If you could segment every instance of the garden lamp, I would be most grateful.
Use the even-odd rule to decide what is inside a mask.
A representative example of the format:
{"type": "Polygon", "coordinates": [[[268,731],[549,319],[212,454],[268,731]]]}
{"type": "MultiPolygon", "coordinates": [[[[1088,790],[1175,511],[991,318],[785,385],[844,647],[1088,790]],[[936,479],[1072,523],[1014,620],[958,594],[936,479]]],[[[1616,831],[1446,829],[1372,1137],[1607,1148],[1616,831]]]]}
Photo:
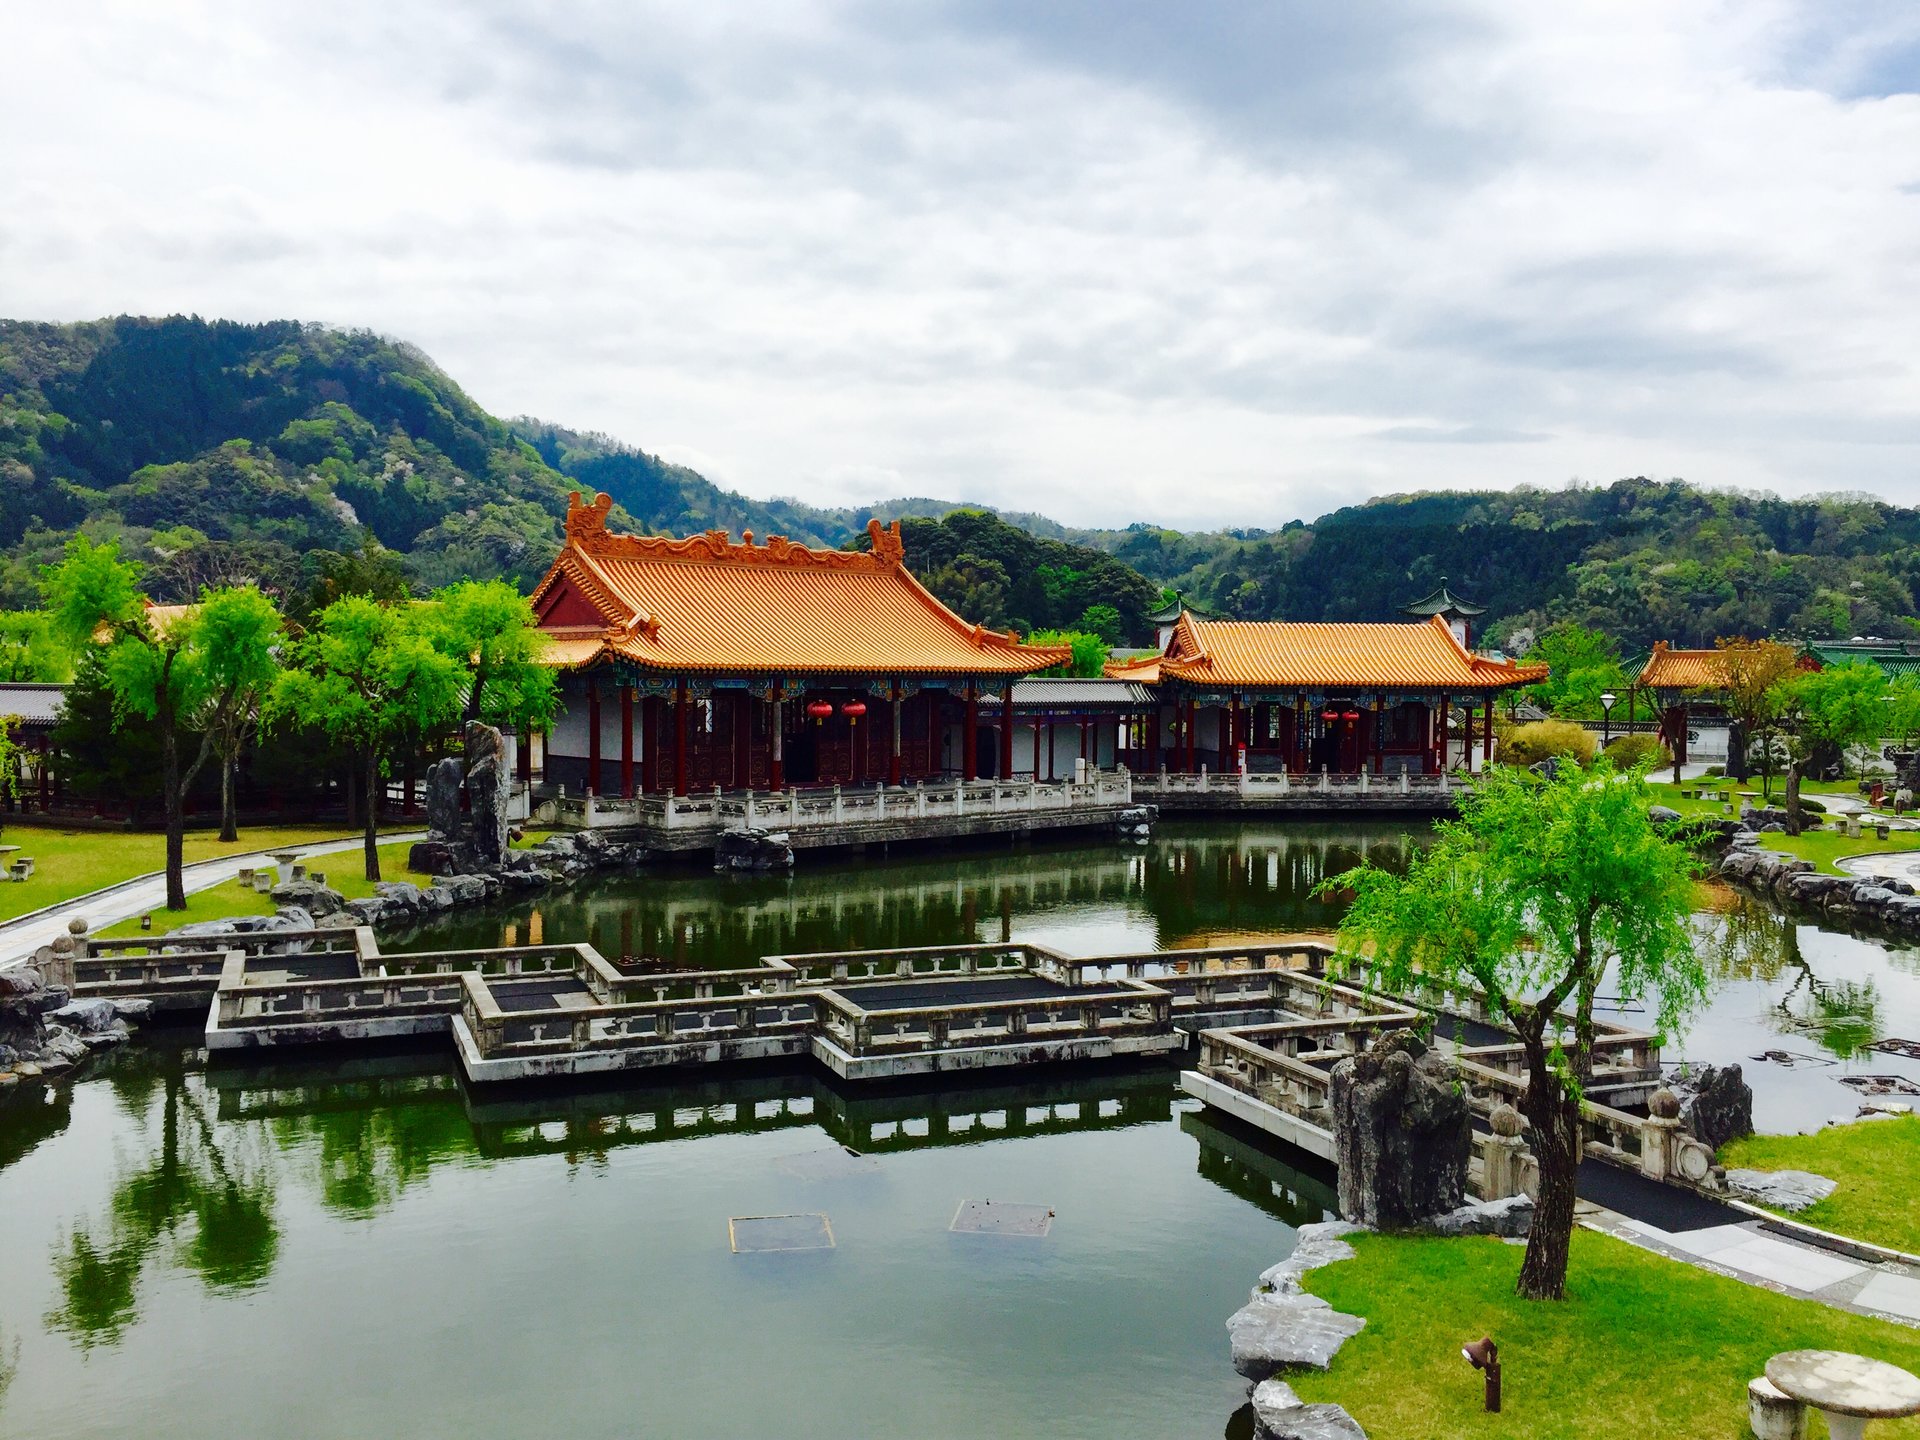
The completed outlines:
{"type": "Polygon", "coordinates": [[[1488,1413],[1498,1413],[1501,1408],[1501,1371],[1498,1356],[1498,1347],[1490,1336],[1462,1347],[1462,1356],[1485,1375],[1485,1408],[1488,1413]]]}
{"type": "Polygon", "coordinates": [[[1603,749],[1610,740],[1610,719],[1611,711],[1618,697],[1609,691],[1601,693],[1599,699],[1603,709],[1603,749]]]}

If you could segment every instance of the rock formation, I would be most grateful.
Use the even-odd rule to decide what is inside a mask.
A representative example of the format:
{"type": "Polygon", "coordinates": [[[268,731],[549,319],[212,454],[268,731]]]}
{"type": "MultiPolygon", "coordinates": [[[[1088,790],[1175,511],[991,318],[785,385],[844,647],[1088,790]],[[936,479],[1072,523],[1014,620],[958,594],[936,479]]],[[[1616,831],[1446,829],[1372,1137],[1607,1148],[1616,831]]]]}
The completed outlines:
{"type": "Polygon", "coordinates": [[[1680,1098],[1679,1117],[1684,1127],[1705,1145],[1717,1150],[1732,1140],[1753,1133],[1753,1094],[1738,1063],[1719,1067],[1709,1065],[1674,1077],[1670,1086],[1680,1098]]]}
{"type": "Polygon", "coordinates": [[[794,868],[794,855],[788,834],[757,828],[742,828],[722,832],[716,837],[714,870],[719,871],[768,871],[794,868]]]}
{"type": "Polygon", "coordinates": [[[151,1006],[146,1000],[72,999],[67,986],[48,983],[37,967],[17,966],[0,971],[0,1096],[24,1080],[63,1075],[98,1051],[123,1043],[129,1035],[128,1021],[145,1018],[151,1006]]]}
{"type": "Polygon", "coordinates": [[[1339,1062],[1332,1071],[1331,1091],[1340,1210],[1345,1219],[1376,1228],[1403,1228],[1459,1208],[1464,1200],[1471,1145],[1470,1104],[1453,1065],[1432,1052],[1409,1030],[1381,1036],[1367,1051],[1339,1062]]]}
{"type": "Polygon", "coordinates": [[[1752,1169],[1731,1169],[1726,1172],[1727,1187],[1738,1197],[1771,1208],[1796,1212],[1806,1209],[1831,1195],[1838,1187],[1834,1180],[1811,1172],[1796,1170],[1767,1171],[1752,1169]]]}
{"type": "Polygon", "coordinates": [[[511,780],[504,741],[500,730],[473,720],[465,728],[464,740],[466,756],[465,789],[468,801],[467,837],[477,869],[490,869],[501,865],[508,850],[511,780]]]}

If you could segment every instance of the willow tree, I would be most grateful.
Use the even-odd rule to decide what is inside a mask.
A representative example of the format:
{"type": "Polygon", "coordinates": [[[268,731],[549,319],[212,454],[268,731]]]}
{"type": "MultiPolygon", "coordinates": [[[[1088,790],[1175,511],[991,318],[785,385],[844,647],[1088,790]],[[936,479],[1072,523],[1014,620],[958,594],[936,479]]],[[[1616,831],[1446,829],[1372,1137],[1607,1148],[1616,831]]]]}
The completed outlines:
{"type": "Polygon", "coordinates": [[[383,605],[363,596],[347,596],[328,605],[293,652],[293,666],[279,675],[264,710],[267,723],[291,722],[316,727],[354,754],[365,783],[363,848],[365,879],[379,881],[378,832],[381,765],[394,744],[452,723],[457,718],[468,677],[459,663],[436,648],[419,607],[383,605]]]}
{"type": "Polygon", "coordinates": [[[1435,842],[1402,875],[1367,865],[1323,883],[1322,890],[1351,888],[1354,898],[1341,924],[1336,965],[1384,991],[1410,994],[1425,984],[1476,995],[1517,1037],[1525,1053],[1526,1083],[1519,1102],[1539,1171],[1537,1206],[1517,1289],[1524,1298],[1563,1298],[1574,1214],[1576,1173],[1582,1154],[1581,1093],[1593,1070],[1594,1004],[1603,983],[1625,1003],[1648,1000],[1663,1034],[1671,1033],[1705,999],[1707,980],[1689,923],[1697,863],[1688,847],[1650,822],[1651,793],[1641,772],[1619,773],[1603,759],[1589,768],[1563,767],[1553,780],[1505,768],[1490,772],[1463,801],[1460,819],[1439,827],[1435,842]]]}

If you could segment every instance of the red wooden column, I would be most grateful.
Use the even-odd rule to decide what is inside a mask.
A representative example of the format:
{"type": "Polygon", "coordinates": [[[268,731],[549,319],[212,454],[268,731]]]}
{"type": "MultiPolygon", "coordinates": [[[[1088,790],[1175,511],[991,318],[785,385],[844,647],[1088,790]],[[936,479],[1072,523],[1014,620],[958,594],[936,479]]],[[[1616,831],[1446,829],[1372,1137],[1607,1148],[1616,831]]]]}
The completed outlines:
{"type": "Polygon", "coordinates": [[[660,714],[660,700],[656,695],[645,695],[641,702],[641,778],[640,787],[643,793],[655,793],[659,790],[660,714]]]}
{"type": "Polygon", "coordinates": [[[1384,770],[1384,734],[1385,706],[1384,695],[1377,693],[1375,698],[1373,720],[1373,746],[1372,769],[1375,774],[1382,774],[1384,770]]]}
{"type": "Polygon", "coordinates": [[[600,794],[601,723],[601,705],[597,677],[590,674],[588,678],[588,710],[589,744],[587,787],[590,794],[600,794]]]}
{"type": "Polygon", "coordinates": [[[687,760],[688,726],[688,685],[683,679],[677,686],[674,704],[674,742],[673,773],[674,795],[685,797],[688,793],[687,760]]]}
{"type": "Polygon", "coordinates": [[[783,758],[784,728],[784,708],[782,687],[777,684],[771,689],[769,736],[769,788],[776,791],[784,788],[783,758]]]}
{"type": "Polygon", "coordinates": [[[750,757],[751,723],[753,697],[745,690],[734,692],[734,702],[732,706],[733,742],[732,787],[741,790],[750,789],[750,757]]]}
{"type": "Polygon", "coordinates": [[[1185,704],[1184,724],[1185,740],[1185,770],[1188,774],[1197,772],[1196,705],[1190,697],[1185,704]]]}
{"type": "Polygon", "coordinates": [[[621,707],[621,792],[624,797],[631,798],[635,795],[633,732],[634,722],[633,691],[631,685],[622,685],[620,689],[621,707]]]}
{"type": "Polygon", "coordinates": [[[1309,734],[1305,693],[1296,692],[1294,708],[1293,747],[1293,770],[1299,774],[1305,774],[1308,768],[1309,754],[1309,734]]]}
{"type": "Polygon", "coordinates": [[[888,775],[888,786],[899,787],[902,783],[902,734],[903,720],[902,709],[904,701],[902,687],[897,684],[891,687],[889,694],[890,745],[888,775]]]}
{"type": "Polygon", "coordinates": [[[1491,763],[1493,755],[1494,724],[1494,695],[1490,690],[1485,697],[1484,708],[1483,753],[1483,768],[1491,763]]]}
{"type": "Polygon", "coordinates": [[[1008,675],[1003,682],[1003,694],[1000,740],[999,779],[1011,779],[1013,759],[1013,720],[1014,714],[1013,677],[1008,675]]]}
{"type": "Polygon", "coordinates": [[[1241,715],[1240,696],[1236,693],[1230,699],[1223,740],[1220,767],[1223,773],[1237,769],[1238,747],[1240,743],[1241,715]]]}
{"type": "Polygon", "coordinates": [[[944,772],[942,752],[942,718],[948,693],[944,688],[938,691],[924,691],[927,725],[927,755],[924,779],[944,772]]]}
{"type": "Polygon", "coordinates": [[[971,781],[978,778],[977,755],[978,701],[977,686],[969,684],[966,691],[962,753],[962,772],[964,780],[971,781]]]}

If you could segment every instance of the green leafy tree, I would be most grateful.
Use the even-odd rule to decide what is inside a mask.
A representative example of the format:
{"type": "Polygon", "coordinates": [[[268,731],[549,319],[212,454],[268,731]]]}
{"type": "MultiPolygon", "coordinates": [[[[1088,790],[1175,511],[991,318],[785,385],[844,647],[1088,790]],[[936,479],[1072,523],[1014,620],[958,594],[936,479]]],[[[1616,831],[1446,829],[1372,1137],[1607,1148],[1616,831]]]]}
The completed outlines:
{"type": "Polygon", "coordinates": [[[1087,607],[1082,613],[1075,627],[1079,631],[1098,636],[1110,648],[1122,644],[1125,637],[1124,623],[1117,607],[1105,604],[1095,604],[1087,607]]]}
{"type": "Polygon", "coordinates": [[[0,680],[18,683],[59,683],[72,679],[72,655],[56,633],[51,617],[40,611],[0,611],[0,680]]]}
{"type": "Polygon", "coordinates": [[[83,535],[69,541],[65,560],[44,570],[43,587],[57,631],[70,646],[100,646],[101,669],[120,716],[136,714],[154,725],[160,742],[161,787],[165,818],[167,909],[186,908],[183,877],[184,805],[186,791],[212,752],[212,736],[203,733],[196,756],[183,766],[181,748],[192,720],[212,696],[212,680],[189,623],[155,624],[137,587],[137,567],[121,560],[116,543],[95,546],[83,535]]]}
{"type": "Polygon", "coordinates": [[[261,710],[280,670],[276,649],[282,622],[272,603],[258,589],[249,585],[205,592],[200,604],[186,618],[194,645],[201,651],[210,691],[202,726],[219,758],[222,814],[221,841],[238,840],[234,777],[244,745],[257,729],[261,710]]]}
{"type": "Polygon", "coordinates": [[[1603,714],[1602,693],[1623,693],[1628,683],[1613,641],[1598,630],[1570,622],[1553,626],[1539,636],[1526,658],[1529,663],[1548,663],[1550,670],[1549,678],[1529,691],[1536,702],[1561,719],[1597,719],[1603,714]]]}
{"type": "Polygon", "coordinates": [[[1785,805],[1789,833],[1799,833],[1802,826],[1800,795],[1805,772],[1844,760],[1848,748],[1879,741],[1887,726],[1890,692],[1884,674],[1877,666],[1856,660],[1814,671],[1796,671],[1783,685],[1783,714],[1795,721],[1785,776],[1785,805]]]}
{"type": "MultiPolygon", "coordinates": [[[[1714,643],[1724,680],[1719,694],[1736,731],[1729,749],[1729,770],[1734,779],[1745,779],[1749,745],[1760,760],[1763,798],[1768,797],[1777,751],[1775,743],[1779,724],[1791,701],[1790,683],[1797,672],[1798,656],[1793,647],[1775,641],[1722,637],[1714,643]]],[[[1679,781],[1677,753],[1674,781],[1679,781]]]]}
{"type": "Polygon", "coordinates": [[[1563,1297],[1579,1165],[1582,1155],[1581,1092],[1592,1073],[1595,998],[1604,982],[1625,1001],[1651,1000],[1660,1032],[1671,1033],[1705,998],[1708,976],[1695,954],[1689,922],[1697,864],[1689,848],[1648,821],[1651,794],[1642,776],[1616,773],[1603,759],[1588,770],[1570,766],[1552,781],[1496,768],[1463,800],[1460,820],[1439,827],[1436,842],[1400,874],[1368,864],[1321,884],[1322,893],[1350,887],[1354,898],[1340,926],[1337,969],[1363,973],[1369,983],[1391,993],[1411,993],[1427,987],[1472,993],[1517,1035],[1524,1051],[1527,1081],[1519,1101],[1539,1169],[1540,1191],[1517,1290],[1526,1298],[1563,1297]]]}
{"type": "Polygon", "coordinates": [[[1067,645],[1072,653],[1068,664],[1051,667],[1037,673],[1048,676],[1097,678],[1104,674],[1104,668],[1110,654],[1110,646],[1100,635],[1074,631],[1043,630],[1028,636],[1028,643],[1047,646],[1067,645]]]}
{"type": "Polygon", "coordinates": [[[428,623],[437,647],[465,668],[470,679],[465,717],[525,732],[550,723],[558,703],[554,671],[538,662],[545,641],[536,623],[529,600],[506,582],[496,581],[465,581],[436,592],[428,609],[428,623]]]}
{"type": "Polygon", "coordinates": [[[13,736],[19,721],[17,716],[0,715],[0,799],[11,801],[19,799],[20,769],[24,752],[13,736]]]}
{"type": "Polygon", "coordinates": [[[316,727],[354,755],[365,783],[364,854],[366,880],[379,881],[378,832],[382,757],[394,745],[443,727],[458,717],[468,678],[466,667],[435,646],[425,613],[416,607],[385,606],[362,596],[347,596],[327,606],[294,650],[293,665],[278,676],[264,711],[269,723],[298,723],[316,727]]]}
{"type": "Polygon", "coordinates": [[[1893,680],[1889,687],[1885,728],[1887,734],[1899,737],[1903,748],[1910,748],[1914,737],[1920,733],[1920,679],[1910,675],[1902,675],[1893,680]]]}

